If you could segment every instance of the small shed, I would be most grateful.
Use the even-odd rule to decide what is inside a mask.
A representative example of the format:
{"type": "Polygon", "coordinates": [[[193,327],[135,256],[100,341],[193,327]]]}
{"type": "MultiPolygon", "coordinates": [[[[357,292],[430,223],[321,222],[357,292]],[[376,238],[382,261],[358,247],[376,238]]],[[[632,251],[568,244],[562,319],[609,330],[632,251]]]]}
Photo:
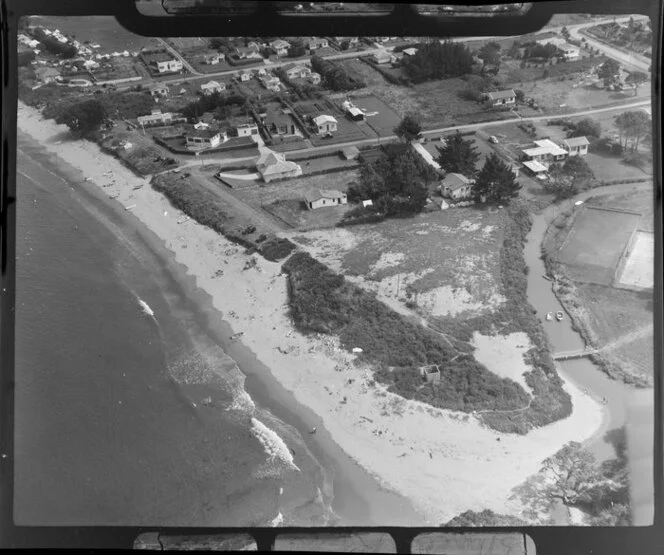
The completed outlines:
{"type": "Polygon", "coordinates": [[[342,149],[341,152],[342,157],[346,160],[356,160],[358,157],[360,152],[358,148],[355,146],[351,146],[342,149]]]}
{"type": "Polygon", "coordinates": [[[311,209],[315,209],[328,206],[347,204],[347,194],[337,190],[315,190],[310,192],[305,193],[304,198],[308,208],[311,209]]]}

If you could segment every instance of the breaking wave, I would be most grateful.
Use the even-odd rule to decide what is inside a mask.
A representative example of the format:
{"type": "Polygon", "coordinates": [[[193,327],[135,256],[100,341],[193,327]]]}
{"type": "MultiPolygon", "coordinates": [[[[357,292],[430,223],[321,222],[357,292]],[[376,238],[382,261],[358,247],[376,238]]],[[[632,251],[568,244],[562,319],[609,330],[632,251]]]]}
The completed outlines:
{"type": "Polygon", "coordinates": [[[253,416],[251,420],[252,425],[251,430],[262,445],[268,456],[269,460],[277,460],[281,461],[294,470],[300,471],[300,469],[295,463],[292,455],[288,447],[281,437],[253,416]]]}

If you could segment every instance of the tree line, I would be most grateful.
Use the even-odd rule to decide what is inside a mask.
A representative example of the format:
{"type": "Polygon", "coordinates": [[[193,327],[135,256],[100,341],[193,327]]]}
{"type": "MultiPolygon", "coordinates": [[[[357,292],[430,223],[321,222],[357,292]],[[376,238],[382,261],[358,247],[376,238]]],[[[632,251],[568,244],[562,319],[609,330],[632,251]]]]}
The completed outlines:
{"type": "Polygon", "coordinates": [[[77,55],[77,50],[73,45],[59,42],[55,37],[47,35],[42,28],[38,27],[32,31],[33,35],[44,47],[44,49],[53,54],[58,55],[64,58],[72,58],[77,55]]]}
{"type": "Polygon", "coordinates": [[[360,89],[365,87],[366,83],[354,76],[351,76],[347,70],[341,66],[316,55],[311,56],[311,64],[313,71],[319,73],[321,76],[325,87],[334,91],[346,91],[360,89]]]}
{"type": "Polygon", "coordinates": [[[473,57],[469,49],[463,43],[447,41],[441,43],[436,40],[423,43],[417,45],[418,50],[414,56],[404,57],[403,62],[404,71],[414,83],[420,83],[429,80],[460,76],[472,72],[473,57]]]}

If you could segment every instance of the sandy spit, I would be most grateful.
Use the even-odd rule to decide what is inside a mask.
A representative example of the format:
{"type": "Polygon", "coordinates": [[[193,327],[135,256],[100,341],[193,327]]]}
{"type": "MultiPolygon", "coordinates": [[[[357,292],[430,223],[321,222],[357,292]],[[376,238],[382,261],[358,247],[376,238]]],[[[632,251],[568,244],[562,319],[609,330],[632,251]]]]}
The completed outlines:
{"type": "MultiPolygon", "coordinates": [[[[277,380],[293,393],[298,402],[312,409],[337,443],[385,486],[409,498],[428,524],[437,525],[464,511],[490,509],[514,514],[519,508],[507,500],[512,488],[537,471],[542,461],[570,441],[585,441],[602,425],[602,407],[568,381],[565,386],[573,399],[574,413],[566,419],[531,432],[525,437],[497,433],[484,427],[472,416],[437,409],[390,394],[372,381],[370,370],[352,365],[353,355],[341,350],[331,337],[304,337],[294,329],[288,318],[286,280],[279,264],[258,258],[256,267],[243,270],[249,257],[244,251],[209,229],[190,220],[180,224],[182,213],[174,209],[163,196],[148,186],[133,190],[133,186],[144,181],[133,174],[114,158],[101,152],[97,145],[84,141],[59,141],[65,128],[43,120],[37,111],[19,104],[19,128],[44,145],[46,149],[80,170],[117,202],[125,206],[133,206],[132,213],[158,236],[197,280],[197,285],[211,295],[215,308],[221,311],[235,332],[244,332],[242,340],[271,371],[277,380]],[[224,275],[214,277],[220,268],[224,275]]],[[[489,349],[497,366],[501,361],[495,359],[505,350],[506,364],[514,363],[514,354],[505,349],[505,339],[499,337],[501,348],[489,349]]],[[[482,337],[481,346],[490,340],[482,337]]]]}

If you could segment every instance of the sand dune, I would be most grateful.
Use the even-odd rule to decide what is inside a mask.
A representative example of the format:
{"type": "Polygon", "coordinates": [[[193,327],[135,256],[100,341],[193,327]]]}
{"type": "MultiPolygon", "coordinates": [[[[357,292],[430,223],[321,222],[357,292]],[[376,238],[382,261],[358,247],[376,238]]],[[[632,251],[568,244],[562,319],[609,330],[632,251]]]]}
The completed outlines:
{"type": "MultiPolygon", "coordinates": [[[[542,461],[569,441],[584,441],[602,425],[602,407],[570,383],[565,386],[573,398],[574,412],[569,418],[522,436],[500,434],[483,427],[473,416],[440,410],[390,394],[372,380],[370,369],[353,365],[354,355],[341,350],[333,338],[318,336],[305,337],[294,330],[287,313],[286,277],[281,274],[281,265],[259,259],[255,268],[243,270],[247,257],[241,249],[211,230],[191,221],[177,224],[182,214],[150,187],[131,190],[139,179],[112,157],[103,154],[95,144],[82,141],[55,144],[49,140],[63,131],[62,127],[43,120],[35,110],[19,105],[19,128],[44,144],[46,148],[82,171],[100,186],[108,182],[109,171],[116,175],[115,184],[101,190],[118,197],[108,202],[135,206],[131,212],[164,241],[173,252],[176,261],[186,266],[199,287],[207,291],[235,332],[244,332],[242,340],[301,404],[312,409],[321,419],[311,425],[323,426],[346,452],[374,475],[384,486],[410,498],[426,524],[437,525],[467,509],[515,513],[519,507],[508,501],[511,489],[537,471],[542,461]],[[215,272],[221,267],[224,274],[215,278],[215,272]]],[[[497,338],[502,348],[489,350],[495,365],[514,363],[514,353],[509,350],[509,338],[497,338]]],[[[482,338],[479,350],[490,339],[482,338]]]]}

